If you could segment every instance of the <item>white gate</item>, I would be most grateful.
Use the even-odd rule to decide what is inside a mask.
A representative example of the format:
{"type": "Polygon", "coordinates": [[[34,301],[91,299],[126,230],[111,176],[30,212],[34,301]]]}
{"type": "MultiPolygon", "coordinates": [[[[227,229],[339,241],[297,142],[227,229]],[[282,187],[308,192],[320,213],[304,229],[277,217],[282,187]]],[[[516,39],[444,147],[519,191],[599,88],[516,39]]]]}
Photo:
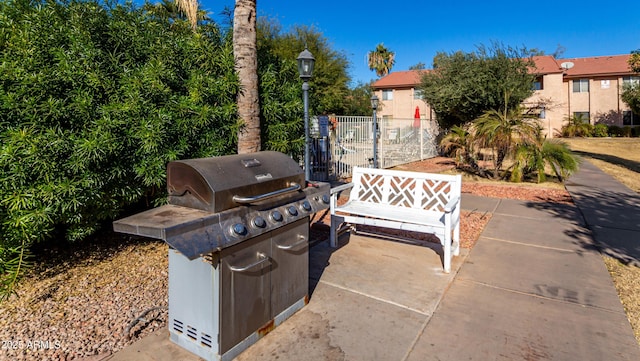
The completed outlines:
{"type": "MultiPolygon", "coordinates": [[[[433,120],[421,119],[386,119],[378,118],[379,133],[378,142],[378,163],[380,168],[387,168],[437,156],[436,136],[438,135],[439,129],[437,122],[433,120]]],[[[339,179],[351,176],[351,170],[353,166],[371,167],[373,162],[373,132],[372,117],[358,116],[331,116],[332,125],[330,134],[331,154],[331,176],[339,179]]]]}

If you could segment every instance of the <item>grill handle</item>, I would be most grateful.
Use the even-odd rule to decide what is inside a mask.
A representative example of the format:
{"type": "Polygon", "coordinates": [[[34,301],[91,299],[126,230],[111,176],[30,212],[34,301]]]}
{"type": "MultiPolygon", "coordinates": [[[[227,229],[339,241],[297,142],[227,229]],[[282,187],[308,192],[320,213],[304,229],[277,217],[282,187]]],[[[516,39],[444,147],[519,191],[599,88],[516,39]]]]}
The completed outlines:
{"type": "Polygon", "coordinates": [[[295,248],[307,242],[307,240],[304,236],[300,235],[298,236],[299,240],[293,244],[285,246],[286,245],[277,245],[277,248],[284,250],[290,250],[295,248]]]}
{"type": "Polygon", "coordinates": [[[288,193],[297,191],[301,189],[301,186],[297,183],[290,183],[290,186],[279,190],[254,196],[246,197],[235,195],[232,198],[234,202],[242,204],[248,204],[257,202],[261,201],[278,196],[288,193]]]}
{"type": "Polygon", "coordinates": [[[260,259],[257,261],[248,265],[242,267],[230,266],[229,267],[230,270],[234,272],[245,272],[255,267],[264,263],[269,262],[269,258],[263,253],[259,252],[257,254],[260,259]]]}

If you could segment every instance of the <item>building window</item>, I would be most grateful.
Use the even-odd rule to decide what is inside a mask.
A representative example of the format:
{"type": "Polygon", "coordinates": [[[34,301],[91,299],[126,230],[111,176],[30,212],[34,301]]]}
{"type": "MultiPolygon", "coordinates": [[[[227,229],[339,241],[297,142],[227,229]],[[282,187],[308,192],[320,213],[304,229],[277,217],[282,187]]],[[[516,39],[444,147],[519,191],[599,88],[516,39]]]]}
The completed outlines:
{"type": "Polygon", "coordinates": [[[590,113],[588,112],[573,112],[574,118],[577,119],[581,119],[583,122],[590,123],[590,113]]]}
{"type": "Polygon", "coordinates": [[[536,78],[533,84],[533,90],[543,90],[543,78],[544,77],[540,76],[536,78]]]}
{"type": "Polygon", "coordinates": [[[636,114],[631,111],[623,111],[623,125],[640,125],[640,115],[636,114]]]}
{"type": "Polygon", "coordinates": [[[421,100],[422,98],[423,93],[421,89],[414,89],[414,97],[413,95],[414,100],[421,100]]]}
{"type": "Polygon", "coordinates": [[[573,91],[574,93],[581,92],[589,92],[589,79],[575,79],[577,80],[573,80],[573,91]]]}
{"type": "Polygon", "coordinates": [[[382,93],[382,100],[393,100],[393,90],[383,90],[382,93]]]}
{"type": "Polygon", "coordinates": [[[640,77],[638,76],[626,76],[628,77],[623,77],[623,83],[624,85],[629,84],[640,84],[640,77]]]}

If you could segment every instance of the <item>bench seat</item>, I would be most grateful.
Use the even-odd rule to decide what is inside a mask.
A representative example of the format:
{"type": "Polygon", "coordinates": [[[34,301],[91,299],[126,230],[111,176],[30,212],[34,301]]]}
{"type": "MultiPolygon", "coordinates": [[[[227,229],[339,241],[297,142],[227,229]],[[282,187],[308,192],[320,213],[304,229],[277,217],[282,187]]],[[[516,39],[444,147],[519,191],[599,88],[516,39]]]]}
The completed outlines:
{"type": "Polygon", "coordinates": [[[341,225],[350,224],[360,224],[432,234],[439,238],[443,248],[443,268],[446,273],[450,272],[451,258],[459,254],[459,250],[461,179],[461,175],[448,175],[354,167],[351,183],[332,188],[330,205],[331,215],[331,247],[337,247],[337,240],[341,225]],[[337,198],[340,194],[351,188],[348,202],[338,206],[337,198]]]}

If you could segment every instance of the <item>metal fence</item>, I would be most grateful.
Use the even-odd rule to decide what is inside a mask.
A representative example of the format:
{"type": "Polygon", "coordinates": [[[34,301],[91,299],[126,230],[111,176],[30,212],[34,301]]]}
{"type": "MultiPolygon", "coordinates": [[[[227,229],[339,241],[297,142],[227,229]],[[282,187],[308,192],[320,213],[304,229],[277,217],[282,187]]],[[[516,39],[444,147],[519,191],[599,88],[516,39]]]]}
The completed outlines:
{"type": "MultiPolygon", "coordinates": [[[[313,167],[312,178],[318,180],[338,179],[350,177],[353,166],[371,167],[373,162],[373,132],[372,117],[358,116],[336,116],[331,118],[330,126],[331,130],[328,137],[314,137],[312,148],[313,167]]],[[[437,156],[436,137],[439,131],[438,123],[433,120],[421,119],[378,119],[379,134],[378,139],[378,162],[380,168],[387,168],[437,156]]],[[[312,120],[313,126],[316,130],[317,121],[312,120]]],[[[312,130],[312,135],[320,133],[312,130]]]]}

